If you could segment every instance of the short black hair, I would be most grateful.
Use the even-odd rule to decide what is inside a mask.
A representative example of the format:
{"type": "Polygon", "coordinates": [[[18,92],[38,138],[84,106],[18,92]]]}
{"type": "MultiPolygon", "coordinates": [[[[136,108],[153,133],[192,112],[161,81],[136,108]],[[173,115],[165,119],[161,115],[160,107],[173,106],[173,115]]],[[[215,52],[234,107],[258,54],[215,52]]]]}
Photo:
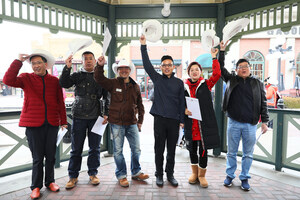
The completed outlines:
{"type": "Polygon", "coordinates": [[[41,57],[41,58],[45,64],[46,62],[47,64],[47,59],[44,57],[39,55],[35,55],[31,57],[30,57],[29,61],[30,60],[31,63],[32,58],[37,57],[41,57]]]}
{"type": "Polygon", "coordinates": [[[247,60],[248,59],[242,58],[238,60],[236,64],[236,69],[238,67],[240,63],[247,62],[250,66],[250,62],[247,60]]]}
{"type": "Polygon", "coordinates": [[[95,59],[95,57],[93,53],[89,51],[86,51],[82,53],[82,58],[84,55],[91,54],[92,54],[95,59]]]}
{"type": "Polygon", "coordinates": [[[168,59],[172,60],[173,64],[174,63],[173,58],[169,55],[164,55],[161,59],[161,64],[164,60],[168,59]]]}

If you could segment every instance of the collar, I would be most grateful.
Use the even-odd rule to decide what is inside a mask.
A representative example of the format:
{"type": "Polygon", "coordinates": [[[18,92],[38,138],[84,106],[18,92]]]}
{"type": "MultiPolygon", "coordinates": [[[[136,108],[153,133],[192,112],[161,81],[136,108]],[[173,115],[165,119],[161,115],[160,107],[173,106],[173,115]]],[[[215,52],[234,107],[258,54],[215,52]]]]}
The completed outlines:
{"type": "MultiPolygon", "coordinates": [[[[173,71],[170,77],[170,78],[174,77],[175,73],[173,71]]],[[[163,76],[164,78],[168,78],[168,75],[167,77],[164,73],[163,76]]]]}

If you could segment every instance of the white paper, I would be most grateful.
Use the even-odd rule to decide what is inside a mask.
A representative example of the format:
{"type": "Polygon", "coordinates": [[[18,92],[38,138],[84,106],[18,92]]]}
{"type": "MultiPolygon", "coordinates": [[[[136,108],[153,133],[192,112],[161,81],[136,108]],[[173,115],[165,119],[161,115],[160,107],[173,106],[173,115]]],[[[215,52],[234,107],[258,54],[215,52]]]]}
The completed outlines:
{"type": "Polygon", "coordinates": [[[104,34],[103,47],[103,51],[102,55],[105,56],[107,50],[112,37],[108,28],[106,27],[105,33],[104,34]]]}
{"type": "Polygon", "coordinates": [[[62,139],[67,132],[68,130],[65,128],[62,129],[61,127],[58,132],[57,140],[56,145],[56,146],[60,146],[59,145],[62,139]]]}
{"type": "Polygon", "coordinates": [[[100,117],[102,116],[99,116],[93,127],[91,131],[94,133],[95,133],[102,136],[104,133],[106,127],[108,123],[104,124],[101,123],[104,121],[104,118],[100,117]]]}
{"type": "Polygon", "coordinates": [[[192,111],[192,115],[191,115],[187,117],[195,119],[202,121],[202,117],[201,115],[199,102],[197,98],[188,97],[184,97],[186,98],[187,108],[191,113],[192,111]]]}
{"type": "Polygon", "coordinates": [[[182,127],[180,127],[179,130],[179,136],[177,144],[178,146],[182,140],[182,138],[184,134],[182,127]]]}
{"type": "Polygon", "coordinates": [[[261,132],[256,139],[255,144],[256,145],[259,139],[263,133],[264,132],[261,132]]]}

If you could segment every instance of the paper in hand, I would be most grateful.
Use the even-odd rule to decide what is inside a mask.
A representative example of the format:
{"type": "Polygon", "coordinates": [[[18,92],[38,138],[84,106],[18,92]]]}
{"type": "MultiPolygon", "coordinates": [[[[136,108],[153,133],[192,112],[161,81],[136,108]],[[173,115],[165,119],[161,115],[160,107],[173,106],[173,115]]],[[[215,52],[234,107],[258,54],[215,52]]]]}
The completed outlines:
{"type": "Polygon", "coordinates": [[[187,109],[192,112],[192,115],[187,117],[195,119],[202,121],[202,118],[200,110],[199,100],[196,98],[189,97],[185,97],[186,99],[187,109]]]}
{"type": "Polygon", "coordinates": [[[62,129],[61,127],[58,132],[57,140],[56,145],[56,146],[60,146],[59,145],[62,139],[67,132],[68,130],[65,128],[62,129]]]}
{"type": "Polygon", "coordinates": [[[177,145],[179,145],[181,141],[184,134],[183,129],[184,128],[180,127],[179,132],[179,137],[178,138],[177,145]]]}
{"type": "Polygon", "coordinates": [[[102,136],[104,133],[106,127],[108,123],[104,124],[101,123],[104,121],[104,118],[100,117],[102,116],[99,116],[93,127],[91,131],[94,133],[95,133],[102,136]]]}
{"type": "Polygon", "coordinates": [[[112,37],[108,28],[106,27],[105,33],[104,34],[103,47],[103,51],[102,55],[105,56],[107,50],[112,37]]]}
{"type": "Polygon", "coordinates": [[[264,132],[261,132],[256,139],[255,144],[256,145],[259,139],[263,133],[264,132]]]}

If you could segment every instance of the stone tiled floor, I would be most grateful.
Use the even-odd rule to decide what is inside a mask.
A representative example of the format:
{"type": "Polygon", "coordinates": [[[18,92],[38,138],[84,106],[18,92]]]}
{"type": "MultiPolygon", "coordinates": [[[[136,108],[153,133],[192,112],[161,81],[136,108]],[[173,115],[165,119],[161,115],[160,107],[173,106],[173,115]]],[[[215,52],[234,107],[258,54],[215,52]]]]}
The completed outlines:
{"type": "MultiPolygon", "coordinates": [[[[76,187],[70,190],[63,188],[69,177],[63,177],[56,180],[61,189],[58,193],[54,193],[44,188],[40,191],[42,195],[40,199],[54,200],[69,199],[117,199],[150,199],[154,200],[159,199],[166,199],[170,200],[174,199],[187,200],[199,199],[203,200],[214,199],[265,199],[300,199],[300,188],[286,184],[281,183],[258,175],[253,175],[249,182],[251,185],[251,191],[247,192],[240,189],[240,180],[234,179],[232,187],[228,188],[222,185],[225,176],[224,171],[224,166],[216,162],[209,161],[208,166],[207,179],[209,183],[209,188],[201,188],[199,184],[193,185],[189,184],[187,180],[190,174],[190,167],[188,162],[182,162],[176,163],[175,170],[175,177],[179,183],[179,187],[172,187],[166,180],[163,187],[157,187],[155,183],[154,171],[155,171],[153,162],[145,162],[141,163],[143,171],[151,176],[146,182],[131,180],[131,176],[127,176],[130,182],[129,188],[122,188],[118,183],[114,175],[115,164],[112,163],[101,166],[99,170],[99,175],[101,182],[98,186],[94,186],[88,183],[88,176],[86,172],[80,172],[79,181],[76,187]]],[[[30,199],[30,188],[20,190],[0,196],[0,200],[23,199],[30,199]]],[[[130,166],[128,162],[127,166],[128,170],[130,166]]]]}

